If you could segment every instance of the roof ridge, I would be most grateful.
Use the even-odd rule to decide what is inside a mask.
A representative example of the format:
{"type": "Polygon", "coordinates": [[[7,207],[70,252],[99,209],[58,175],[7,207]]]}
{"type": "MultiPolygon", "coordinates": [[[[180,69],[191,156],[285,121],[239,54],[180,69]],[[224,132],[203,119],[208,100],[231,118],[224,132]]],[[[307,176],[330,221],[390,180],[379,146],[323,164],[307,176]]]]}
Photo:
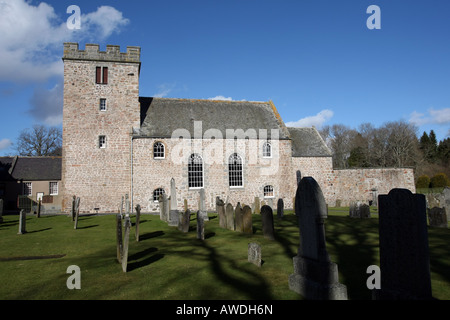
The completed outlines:
{"type": "Polygon", "coordinates": [[[139,97],[142,98],[149,98],[163,100],[170,100],[189,101],[193,102],[197,101],[201,101],[203,102],[207,101],[212,102],[231,103],[243,103],[262,104],[268,104],[271,102],[267,101],[261,101],[241,100],[230,100],[210,99],[203,99],[183,98],[178,98],[158,97],[139,97]]]}

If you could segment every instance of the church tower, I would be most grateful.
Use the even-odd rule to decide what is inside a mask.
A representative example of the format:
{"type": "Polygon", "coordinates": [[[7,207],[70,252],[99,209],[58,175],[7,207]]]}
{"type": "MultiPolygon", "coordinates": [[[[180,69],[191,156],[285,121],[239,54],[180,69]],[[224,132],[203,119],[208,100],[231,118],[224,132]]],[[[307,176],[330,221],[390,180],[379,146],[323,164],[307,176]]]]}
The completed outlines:
{"type": "Polygon", "coordinates": [[[140,47],[127,47],[127,53],[122,53],[119,46],[108,45],[105,51],[100,51],[98,44],[86,44],[85,50],[80,50],[77,43],[64,43],[64,92],[63,125],[62,188],[64,197],[62,210],[69,213],[72,196],[80,197],[80,212],[117,212],[122,196],[131,192],[131,139],[134,128],[140,128],[139,84],[140,63],[140,47]]]}

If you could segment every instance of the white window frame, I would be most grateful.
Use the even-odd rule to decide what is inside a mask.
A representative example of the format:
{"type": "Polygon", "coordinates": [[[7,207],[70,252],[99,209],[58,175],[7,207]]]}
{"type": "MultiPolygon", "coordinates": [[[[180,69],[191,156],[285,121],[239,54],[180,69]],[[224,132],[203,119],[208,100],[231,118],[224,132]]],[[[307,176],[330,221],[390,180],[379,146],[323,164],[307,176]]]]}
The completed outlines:
{"type": "Polygon", "coordinates": [[[228,172],[229,180],[228,184],[230,188],[243,188],[244,184],[243,171],[243,161],[241,156],[237,153],[232,153],[228,159],[228,172]],[[234,163],[236,159],[240,159],[238,163],[234,163]]]}
{"type": "Polygon", "coordinates": [[[52,181],[50,182],[49,183],[49,194],[53,196],[55,196],[59,194],[59,186],[58,182],[52,181]],[[55,191],[54,193],[55,189],[51,187],[54,186],[56,186],[56,194],[55,191]]]}
{"type": "Polygon", "coordinates": [[[263,158],[272,158],[272,146],[270,142],[271,141],[265,141],[262,147],[262,152],[263,158]]]}
{"type": "Polygon", "coordinates": [[[31,196],[33,195],[32,190],[32,182],[23,182],[23,187],[22,194],[26,196],[31,196]],[[27,193],[24,191],[28,191],[27,193]]]}
{"type": "Polygon", "coordinates": [[[153,144],[153,158],[156,159],[165,159],[165,148],[166,150],[164,143],[158,141],[153,144]],[[162,153],[162,157],[160,154],[162,153]],[[159,155],[157,155],[158,153],[159,155]]]}
{"type": "Polygon", "coordinates": [[[263,189],[264,198],[275,198],[275,196],[274,187],[271,185],[265,185],[263,189]],[[268,195],[270,193],[273,195],[268,195]]]}
{"type": "Polygon", "coordinates": [[[98,142],[98,147],[101,149],[106,149],[107,145],[107,140],[105,135],[99,135],[98,142]]]}
{"type": "Polygon", "coordinates": [[[106,112],[107,110],[107,99],[105,98],[100,98],[99,105],[99,110],[102,112],[106,112]],[[104,105],[103,103],[104,101],[104,105]]]}
{"type": "Polygon", "coordinates": [[[188,185],[189,189],[202,189],[204,186],[204,164],[203,159],[198,153],[194,153],[189,156],[188,165],[188,185]],[[195,159],[199,159],[202,161],[199,163],[195,163],[195,159]],[[198,173],[199,172],[201,172],[201,178],[198,173]],[[195,166],[192,168],[193,164],[195,166]],[[197,170],[192,170],[195,169],[197,170]]]}

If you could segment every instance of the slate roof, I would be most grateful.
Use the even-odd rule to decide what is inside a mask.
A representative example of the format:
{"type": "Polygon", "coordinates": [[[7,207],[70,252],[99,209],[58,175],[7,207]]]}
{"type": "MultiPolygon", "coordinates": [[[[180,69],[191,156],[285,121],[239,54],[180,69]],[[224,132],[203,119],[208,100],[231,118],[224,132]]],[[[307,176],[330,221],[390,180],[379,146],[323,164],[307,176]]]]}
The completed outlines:
{"type": "Polygon", "coordinates": [[[0,157],[0,179],[5,180],[14,180],[35,181],[61,180],[62,157],[23,157],[19,156],[17,157],[0,157]]]}
{"type": "Polygon", "coordinates": [[[330,150],[326,145],[322,138],[318,132],[315,127],[307,128],[298,128],[288,127],[292,142],[292,157],[328,157],[332,156],[332,152],[330,150]]]}
{"type": "Polygon", "coordinates": [[[215,100],[205,100],[162,98],[150,98],[140,97],[141,109],[141,126],[139,135],[147,137],[170,138],[176,129],[187,129],[192,137],[194,137],[194,121],[201,121],[201,125],[202,129],[201,136],[209,129],[217,129],[222,133],[222,137],[226,139],[226,129],[242,129],[244,133],[253,128],[259,137],[259,129],[267,129],[267,137],[270,137],[271,129],[279,129],[279,139],[289,139],[289,134],[275,107],[272,102],[229,101],[215,100]]]}

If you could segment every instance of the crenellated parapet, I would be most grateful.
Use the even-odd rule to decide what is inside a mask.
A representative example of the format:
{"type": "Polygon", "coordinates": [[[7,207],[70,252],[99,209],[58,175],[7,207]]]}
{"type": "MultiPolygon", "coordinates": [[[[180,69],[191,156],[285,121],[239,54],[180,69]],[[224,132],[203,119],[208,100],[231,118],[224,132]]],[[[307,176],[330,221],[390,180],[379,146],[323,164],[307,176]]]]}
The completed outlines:
{"type": "Polygon", "coordinates": [[[106,51],[100,51],[100,46],[97,44],[85,44],[85,50],[80,50],[78,43],[66,42],[68,43],[64,43],[64,47],[63,60],[77,60],[98,61],[121,62],[140,63],[140,47],[134,46],[127,46],[127,52],[120,52],[120,46],[114,45],[106,45],[106,51]]]}

